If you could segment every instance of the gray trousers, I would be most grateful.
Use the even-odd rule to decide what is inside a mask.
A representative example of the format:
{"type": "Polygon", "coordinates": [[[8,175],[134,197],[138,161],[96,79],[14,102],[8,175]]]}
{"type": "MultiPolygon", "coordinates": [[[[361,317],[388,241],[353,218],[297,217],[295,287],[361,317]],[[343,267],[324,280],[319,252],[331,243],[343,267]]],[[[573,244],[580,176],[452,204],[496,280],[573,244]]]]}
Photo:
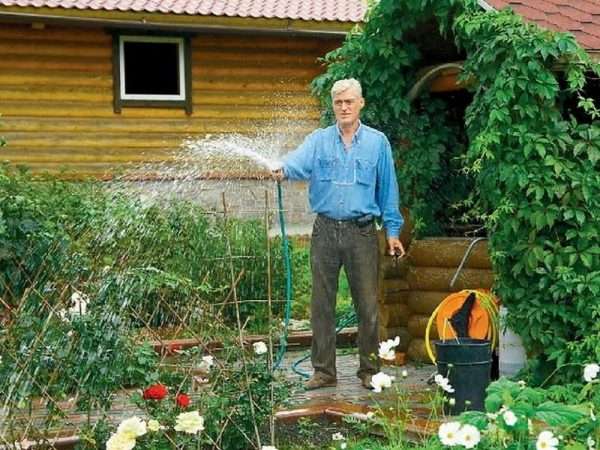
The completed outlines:
{"type": "Polygon", "coordinates": [[[337,378],[336,361],[335,309],[339,275],[341,267],[345,269],[358,322],[358,345],[360,365],[356,375],[360,378],[379,372],[380,365],[377,356],[379,340],[378,335],[377,282],[378,258],[378,244],[375,223],[359,228],[354,222],[346,221],[340,222],[317,216],[313,228],[311,244],[312,293],[311,306],[311,323],[313,332],[311,361],[315,372],[330,378],[337,378]]]}

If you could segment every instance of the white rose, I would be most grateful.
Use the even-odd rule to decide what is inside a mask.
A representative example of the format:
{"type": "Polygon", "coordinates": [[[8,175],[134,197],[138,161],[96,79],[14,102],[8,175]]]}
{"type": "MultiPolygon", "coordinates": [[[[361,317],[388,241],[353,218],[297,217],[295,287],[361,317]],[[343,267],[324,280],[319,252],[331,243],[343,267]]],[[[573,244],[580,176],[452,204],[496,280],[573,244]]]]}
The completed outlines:
{"type": "Polygon", "coordinates": [[[124,435],[118,433],[114,433],[109,439],[106,444],[106,450],[131,450],[135,447],[136,443],[135,439],[130,438],[124,435]]]}
{"type": "Polygon", "coordinates": [[[147,429],[152,432],[156,432],[163,428],[159,423],[158,421],[154,419],[150,419],[147,424],[147,429]]]}
{"type": "Polygon", "coordinates": [[[176,418],[176,424],[174,428],[177,431],[182,431],[186,433],[192,434],[196,434],[204,429],[204,418],[200,416],[198,411],[192,411],[179,414],[176,418]]]}
{"type": "Polygon", "coordinates": [[[147,433],[147,429],[146,424],[143,420],[136,416],[134,417],[127,419],[120,423],[117,429],[117,433],[131,439],[135,439],[147,433]]]}
{"type": "Polygon", "coordinates": [[[254,351],[258,356],[267,352],[267,348],[266,344],[262,341],[261,341],[253,344],[254,351]]]}

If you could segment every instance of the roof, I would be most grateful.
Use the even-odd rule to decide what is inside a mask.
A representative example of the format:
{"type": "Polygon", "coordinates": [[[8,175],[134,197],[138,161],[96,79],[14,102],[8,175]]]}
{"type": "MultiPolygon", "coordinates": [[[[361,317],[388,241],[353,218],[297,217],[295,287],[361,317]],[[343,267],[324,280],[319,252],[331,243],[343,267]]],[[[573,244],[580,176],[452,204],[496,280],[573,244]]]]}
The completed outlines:
{"type": "MultiPolygon", "coordinates": [[[[0,0],[0,6],[33,7],[61,9],[97,10],[131,12],[161,13],[185,15],[220,16],[247,18],[283,19],[325,22],[335,22],[356,23],[362,21],[367,8],[367,0],[0,0]]],[[[600,50],[600,0],[480,0],[480,4],[499,10],[505,7],[510,7],[529,21],[553,30],[571,32],[585,50],[600,50]]]]}
{"type": "Polygon", "coordinates": [[[367,0],[170,0],[166,1],[156,0],[0,0],[0,6],[39,7],[74,9],[90,9],[94,10],[168,13],[194,15],[206,15],[250,18],[265,18],[321,21],[361,22],[367,7],[367,0]]]}
{"type": "Polygon", "coordinates": [[[505,7],[509,7],[521,15],[528,21],[549,29],[559,31],[568,31],[572,33],[583,48],[587,50],[600,50],[600,0],[486,0],[486,3],[498,11],[505,7]]]}

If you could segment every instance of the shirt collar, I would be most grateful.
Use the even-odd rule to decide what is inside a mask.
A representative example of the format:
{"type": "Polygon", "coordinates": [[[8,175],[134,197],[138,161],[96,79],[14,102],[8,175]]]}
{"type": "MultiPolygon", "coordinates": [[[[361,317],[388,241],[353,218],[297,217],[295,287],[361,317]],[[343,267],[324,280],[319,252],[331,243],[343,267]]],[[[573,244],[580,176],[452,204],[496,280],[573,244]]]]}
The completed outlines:
{"type": "MultiPolygon", "coordinates": [[[[362,123],[359,119],[359,125],[355,134],[353,138],[353,141],[360,142],[360,139],[362,135],[363,129],[364,128],[362,123]]],[[[337,134],[338,137],[340,141],[343,141],[343,137],[341,131],[339,127],[339,124],[336,123],[335,127],[337,134]]]]}

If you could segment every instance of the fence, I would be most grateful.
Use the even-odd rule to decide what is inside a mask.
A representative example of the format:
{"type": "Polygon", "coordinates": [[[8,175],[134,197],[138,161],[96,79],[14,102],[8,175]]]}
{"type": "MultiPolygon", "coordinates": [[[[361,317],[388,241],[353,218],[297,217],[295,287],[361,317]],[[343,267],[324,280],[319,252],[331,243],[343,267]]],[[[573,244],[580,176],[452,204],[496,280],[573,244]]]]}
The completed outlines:
{"type": "Polygon", "coordinates": [[[238,204],[233,215],[227,192],[221,194],[221,208],[207,208],[180,196],[153,201],[149,194],[131,195],[132,190],[98,183],[70,183],[53,180],[37,181],[26,175],[4,169],[0,190],[2,201],[0,207],[0,306],[0,444],[5,448],[60,448],[71,445],[83,448],[117,448],[121,440],[135,441],[137,448],[187,448],[193,445],[227,449],[258,447],[271,442],[273,435],[272,411],[288,396],[290,387],[274,371],[273,341],[279,338],[285,295],[285,279],[280,241],[268,238],[277,211],[273,207],[274,183],[263,191],[262,207],[256,202],[247,210],[238,204]]]}

